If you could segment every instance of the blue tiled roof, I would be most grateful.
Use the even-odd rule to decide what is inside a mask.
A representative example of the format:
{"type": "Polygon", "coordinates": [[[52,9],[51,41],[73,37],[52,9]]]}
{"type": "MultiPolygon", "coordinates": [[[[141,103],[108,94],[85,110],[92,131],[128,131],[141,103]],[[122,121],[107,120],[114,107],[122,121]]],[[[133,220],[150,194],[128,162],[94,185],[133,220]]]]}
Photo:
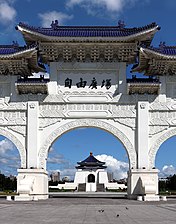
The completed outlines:
{"type": "Polygon", "coordinates": [[[0,54],[12,54],[18,52],[19,52],[19,48],[15,47],[12,45],[0,45],[0,54]]]}
{"type": "Polygon", "coordinates": [[[5,55],[12,54],[20,52],[27,50],[31,48],[32,48],[36,47],[33,45],[26,47],[28,46],[20,47],[13,44],[11,45],[0,45],[0,55],[5,55]]]}
{"type": "Polygon", "coordinates": [[[172,56],[176,55],[176,46],[163,46],[159,47],[158,48],[156,47],[149,47],[146,49],[152,50],[158,53],[166,55],[172,55],[170,56],[174,55],[172,56]]]}
{"type": "Polygon", "coordinates": [[[41,78],[43,77],[39,78],[31,78],[23,77],[25,78],[21,78],[17,80],[17,83],[23,83],[21,84],[27,83],[25,84],[30,83],[47,83],[51,80],[48,78],[43,78],[45,77],[41,78]]]}
{"type": "Polygon", "coordinates": [[[116,26],[60,26],[48,28],[36,27],[30,26],[26,24],[22,23],[19,23],[19,26],[26,29],[48,36],[67,37],[118,37],[129,36],[150,29],[157,27],[159,28],[156,23],[152,23],[143,27],[136,28],[128,28],[116,26]]]}
{"type": "MultiPolygon", "coordinates": [[[[160,84],[160,83],[159,79],[150,77],[148,78],[149,77],[143,78],[138,78],[132,77],[131,79],[127,79],[127,83],[135,83],[133,84],[138,83],[136,84],[141,83],[149,83],[160,84]]],[[[132,68],[133,70],[133,67],[132,68]]]]}
{"type": "Polygon", "coordinates": [[[102,165],[106,163],[104,162],[102,162],[96,159],[92,154],[91,152],[89,157],[88,157],[84,160],[80,162],[77,163],[81,165],[88,164],[95,164],[102,165]]]}

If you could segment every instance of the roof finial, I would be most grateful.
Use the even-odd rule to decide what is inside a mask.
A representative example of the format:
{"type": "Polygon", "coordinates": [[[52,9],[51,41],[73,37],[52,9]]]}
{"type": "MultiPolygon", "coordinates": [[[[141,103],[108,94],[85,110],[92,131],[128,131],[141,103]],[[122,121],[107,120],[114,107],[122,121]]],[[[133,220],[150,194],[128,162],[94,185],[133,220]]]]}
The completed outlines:
{"type": "Polygon", "coordinates": [[[119,20],[118,23],[118,27],[121,28],[125,28],[125,26],[126,26],[124,21],[123,20],[119,20]]]}
{"type": "Polygon", "coordinates": [[[90,152],[90,156],[94,155],[92,154],[94,153],[90,152]]]}
{"type": "Polygon", "coordinates": [[[17,41],[12,41],[12,43],[13,47],[17,47],[18,49],[19,45],[17,41]]]}
{"type": "Polygon", "coordinates": [[[162,48],[166,46],[166,42],[165,41],[161,41],[159,45],[159,48],[162,48]]]}
{"type": "Polygon", "coordinates": [[[51,26],[53,29],[57,28],[59,25],[58,20],[54,20],[56,21],[52,21],[51,26]]]}

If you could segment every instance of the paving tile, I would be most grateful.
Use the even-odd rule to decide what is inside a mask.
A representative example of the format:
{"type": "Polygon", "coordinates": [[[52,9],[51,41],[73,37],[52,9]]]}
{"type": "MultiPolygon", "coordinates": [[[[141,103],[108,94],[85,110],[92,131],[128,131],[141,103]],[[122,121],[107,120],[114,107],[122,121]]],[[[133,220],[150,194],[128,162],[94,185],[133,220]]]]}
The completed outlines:
{"type": "Polygon", "coordinates": [[[176,199],[165,202],[141,202],[124,199],[116,199],[84,198],[52,198],[45,201],[29,202],[8,202],[4,199],[0,199],[0,223],[9,224],[29,224],[33,223],[38,224],[83,224],[140,224],[160,224],[158,223],[167,224],[176,224],[176,199]]]}

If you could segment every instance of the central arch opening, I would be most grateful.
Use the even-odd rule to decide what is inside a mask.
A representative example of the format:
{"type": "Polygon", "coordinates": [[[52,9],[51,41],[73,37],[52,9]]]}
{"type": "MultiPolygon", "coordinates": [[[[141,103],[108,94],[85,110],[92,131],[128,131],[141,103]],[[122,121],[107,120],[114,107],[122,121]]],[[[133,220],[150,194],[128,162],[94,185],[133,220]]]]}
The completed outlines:
{"type": "MultiPolygon", "coordinates": [[[[73,130],[69,131],[61,136],[51,145],[48,156],[47,165],[47,169],[49,172],[51,179],[49,185],[51,186],[69,182],[74,183],[75,179],[75,175],[78,170],[74,167],[78,165],[77,162],[85,160],[89,155],[91,151],[94,157],[100,162],[104,162],[107,167],[106,169],[108,181],[109,183],[113,183],[124,184],[120,187],[113,190],[119,190],[126,189],[127,183],[127,172],[129,169],[129,162],[128,155],[126,150],[120,141],[115,136],[108,132],[99,128],[85,127],[87,128],[76,128],[73,130]]],[[[100,178],[98,174],[94,174],[97,172],[94,170],[90,170],[91,173],[86,175],[87,181],[91,183],[101,184],[100,178]],[[97,177],[94,176],[97,175],[97,177]]],[[[84,184],[84,181],[81,180],[80,184],[84,184]]],[[[88,173],[88,170],[84,171],[88,173]]],[[[81,170],[78,171],[81,172],[81,170]]]]}
{"type": "Polygon", "coordinates": [[[89,174],[88,177],[88,183],[95,183],[95,175],[91,174],[89,174]]]}

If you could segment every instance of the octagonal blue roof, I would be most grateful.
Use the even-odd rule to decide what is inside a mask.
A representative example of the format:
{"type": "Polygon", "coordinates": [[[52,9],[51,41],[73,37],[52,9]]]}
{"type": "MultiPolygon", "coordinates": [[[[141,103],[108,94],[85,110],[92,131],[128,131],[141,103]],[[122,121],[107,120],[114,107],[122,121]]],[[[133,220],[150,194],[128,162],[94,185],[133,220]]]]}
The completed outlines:
{"type": "Polygon", "coordinates": [[[90,152],[89,158],[88,156],[85,160],[84,160],[80,162],[76,163],[80,166],[75,167],[78,169],[103,169],[107,167],[103,165],[105,165],[105,162],[102,162],[98,160],[94,157],[92,152],[90,152]]]}

